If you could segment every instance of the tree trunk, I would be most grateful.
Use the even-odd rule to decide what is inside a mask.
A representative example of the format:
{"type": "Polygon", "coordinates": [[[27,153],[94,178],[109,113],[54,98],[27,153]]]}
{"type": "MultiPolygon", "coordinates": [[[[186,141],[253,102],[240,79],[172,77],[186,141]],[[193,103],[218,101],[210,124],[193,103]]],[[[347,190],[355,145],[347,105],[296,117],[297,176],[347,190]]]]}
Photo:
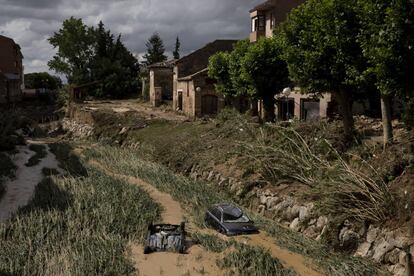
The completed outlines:
{"type": "Polygon", "coordinates": [[[381,108],[382,114],[383,128],[384,144],[384,148],[389,144],[393,142],[393,131],[392,126],[391,105],[391,96],[387,95],[381,95],[381,108]]]}
{"type": "Polygon", "coordinates": [[[350,94],[346,90],[342,90],[338,92],[338,101],[341,108],[341,113],[343,122],[344,130],[344,137],[346,141],[350,141],[353,137],[354,127],[354,122],[352,110],[352,99],[350,94]]]}
{"type": "Polygon", "coordinates": [[[250,113],[252,117],[254,117],[258,116],[258,101],[254,99],[251,99],[250,104],[250,113]]]}
{"type": "Polygon", "coordinates": [[[267,96],[263,98],[264,119],[265,122],[274,122],[275,120],[275,100],[273,95],[267,95],[267,96]]]}

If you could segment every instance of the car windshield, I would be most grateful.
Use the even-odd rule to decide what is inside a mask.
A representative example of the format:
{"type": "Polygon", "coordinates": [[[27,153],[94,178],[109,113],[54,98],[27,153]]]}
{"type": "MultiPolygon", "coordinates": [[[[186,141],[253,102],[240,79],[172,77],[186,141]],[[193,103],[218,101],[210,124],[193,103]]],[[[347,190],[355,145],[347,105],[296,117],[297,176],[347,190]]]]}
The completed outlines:
{"type": "Polygon", "coordinates": [[[223,214],[223,221],[227,223],[245,223],[250,221],[250,219],[245,215],[243,215],[239,217],[235,217],[228,214],[223,214]]]}

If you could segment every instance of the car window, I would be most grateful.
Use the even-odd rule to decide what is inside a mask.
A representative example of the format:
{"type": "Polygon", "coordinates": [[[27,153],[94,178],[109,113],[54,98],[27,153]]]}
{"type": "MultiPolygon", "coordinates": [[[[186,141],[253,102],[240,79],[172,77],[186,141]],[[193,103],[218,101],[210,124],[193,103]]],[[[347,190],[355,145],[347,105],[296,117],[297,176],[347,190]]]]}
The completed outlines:
{"type": "Polygon", "coordinates": [[[246,223],[250,221],[250,219],[245,215],[240,216],[242,217],[237,217],[239,218],[226,214],[224,214],[223,217],[223,221],[229,223],[246,223]]]}
{"type": "Polygon", "coordinates": [[[217,219],[221,221],[221,214],[220,210],[217,209],[219,208],[213,208],[211,211],[211,212],[217,219]]]}

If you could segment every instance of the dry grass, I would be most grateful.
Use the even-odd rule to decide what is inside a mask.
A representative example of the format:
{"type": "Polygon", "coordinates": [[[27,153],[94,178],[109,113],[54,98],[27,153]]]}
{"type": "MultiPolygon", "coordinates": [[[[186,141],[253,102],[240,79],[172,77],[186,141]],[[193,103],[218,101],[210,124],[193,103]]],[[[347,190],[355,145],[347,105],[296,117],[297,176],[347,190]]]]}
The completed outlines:
{"type": "Polygon", "coordinates": [[[291,128],[273,127],[269,129],[262,129],[258,138],[254,143],[241,143],[245,153],[245,157],[249,162],[254,163],[264,179],[270,179],[275,183],[281,179],[291,179],[307,185],[312,188],[312,195],[319,199],[319,205],[322,211],[326,213],[345,215],[347,217],[365,221],[380,222],[393,214],[394,206],[394,201],[386,183],[379,176],[375,169],[362,160],[363,168],[357,169],[351,167],[348,163],[330,144],[327,140],[317,140],[311,145],[300,135],[291,128]]]}

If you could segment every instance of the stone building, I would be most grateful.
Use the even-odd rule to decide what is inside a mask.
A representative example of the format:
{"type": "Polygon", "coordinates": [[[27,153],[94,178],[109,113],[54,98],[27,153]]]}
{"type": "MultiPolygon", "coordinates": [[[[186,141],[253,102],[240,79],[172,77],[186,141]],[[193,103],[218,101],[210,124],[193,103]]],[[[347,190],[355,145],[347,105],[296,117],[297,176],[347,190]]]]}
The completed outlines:
{"type": "Polygon", "coordinates": [[[207,70],[209,58],[216,53],[222,51],[227,52],[233,49],[236,40],[217,40],[208,44],[202,48],[176,61],[173,74],[173,108],[178,111],[182,112],[191,118],[215,115],[224,107],[224,98],[215,91],[214,84],[214,80],[208,78],[208,70],[207,70]]]}
{"type": "Polygon", "coordinates": [[[150,101],[153,106],[157,107],[163,102],[173,101],[173,72],[175,60],[171,60],[164,62],[156,63],[148,66],[149,73],[150,101]]]}
{"type": "Polygon", "coordinates": [[[9,103],[14,103],[20,101],[22,96],[22,89],[24,80],[23,67],[22,61],[23,57],[19,45],[14,42],[13,39],[0,35],[0,104],[9,103]]]}
{"type": "MultiPolygon", "coordinates": [[[[276,113],[278,120],[286,120],[294,118],[305,120],[315,120],[327,117],[331,108],[332,98],[331,93],[325,93],[318,97],[311,95],[300,94],[300,88],[294,88],[290,93],[277,95],[276,109],[276,113]]],[[[272,37],[274,28],[286,19],[289,12],[304,2],[306,0],[269,0],[257,6],[250,11],[251,25],[250,42],[254,43],[262,37],[272,37]]],[[[259,101],[259,112],[262,112],[262,105],[259,101]]]]}

